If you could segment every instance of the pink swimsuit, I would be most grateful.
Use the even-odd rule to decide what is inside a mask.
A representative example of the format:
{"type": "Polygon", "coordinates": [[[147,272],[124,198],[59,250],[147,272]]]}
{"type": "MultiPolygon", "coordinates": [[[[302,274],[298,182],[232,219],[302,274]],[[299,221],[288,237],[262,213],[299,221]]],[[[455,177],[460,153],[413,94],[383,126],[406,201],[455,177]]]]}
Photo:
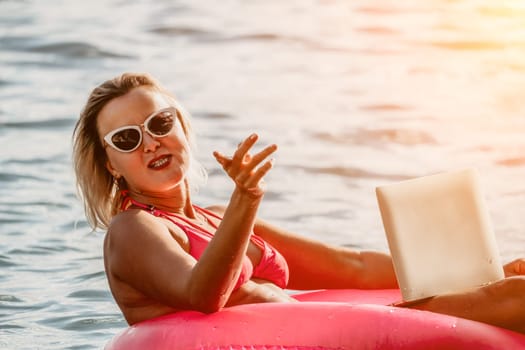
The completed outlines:
{"type": "MultiPolygon", "coordinates": [[[[235,287],[236,290],[243,284],[253,277],[269,281],[282,288],[286,288],[288,282],[289,274],[288,266],[285,259],[280,253],[261,238],[253,234],[250,239],[258,247],[262,250],[262,255],[258,264],[255,267],[246,255],[243,260],[242,269],[235,287]]],[[[198,260],[202,255],[208,244],[213,237],[212,233],[197,225],[178,215],[147,206],[134,200],[129,197],[125,197],[121,208],[124,210],[129,209],[132,205],[148,211],[153,215],[167,219],[176,225],[185,232],[189,240],[190,246],[189,254],[198,260]]],[[[195,210],[207,218],[211,216],[217,219],[221,220],[222,218],[207,210],[193,205],[195,210]]]]}

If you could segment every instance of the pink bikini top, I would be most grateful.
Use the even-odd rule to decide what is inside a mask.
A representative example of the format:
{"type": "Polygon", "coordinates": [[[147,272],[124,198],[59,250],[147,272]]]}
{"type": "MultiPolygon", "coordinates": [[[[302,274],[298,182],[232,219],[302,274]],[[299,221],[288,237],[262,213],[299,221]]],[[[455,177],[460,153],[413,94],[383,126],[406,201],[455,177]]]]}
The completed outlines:
{"type": "MultiPolygon", "coordinates": [[[[269,281],[282,288],[286,288],[289,277],[289,273],[288,266],[285,259],[276,249],[259,237],[252,233],[250,241],[262,250],[262,255],[258,264],[254,266],[249,258],[246,255],[243,260],[241,272],[237,281],[235,288],[236,289],[253,277],[269,281]]],[[[157,209],[155,207],[142,204],[123,194],[124,198],[121,209],[126,210],[133,206],[143,209],[158,217],[166,218],[183,230],[189,239],[190,247],[189,254],[198,260],[213,237],[212,233],[179,215],[157,209]]],[[[221,220],[223,219],[212,212],[194,205],[194,209],[206,218],[211,217],[221,220]]],[[[211,225],[217,228],[209,219],[208,221],[211,225]]]]}

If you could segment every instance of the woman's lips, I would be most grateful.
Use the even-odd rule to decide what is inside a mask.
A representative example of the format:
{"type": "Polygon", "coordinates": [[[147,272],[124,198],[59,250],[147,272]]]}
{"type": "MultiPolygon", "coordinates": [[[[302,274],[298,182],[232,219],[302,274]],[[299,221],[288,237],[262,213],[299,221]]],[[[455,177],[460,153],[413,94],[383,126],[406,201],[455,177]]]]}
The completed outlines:
{"type": "Polygon", "coordinates": [[[164,155],[151,160],[148,164],[148,168],[156,170],[162,169],[166,167],[170,164],[172,157],[171,155],[164,155]]]}

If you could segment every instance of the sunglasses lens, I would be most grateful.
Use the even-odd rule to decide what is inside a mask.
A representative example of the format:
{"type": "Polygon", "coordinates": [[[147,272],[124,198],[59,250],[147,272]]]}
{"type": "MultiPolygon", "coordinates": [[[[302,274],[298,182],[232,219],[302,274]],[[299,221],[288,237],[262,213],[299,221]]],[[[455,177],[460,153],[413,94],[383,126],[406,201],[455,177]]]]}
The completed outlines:
{"type": "Polygon", "coordinates": [[[147,128],[150,132],[156,136],[164,136],[168,134],[171,130],[173,128],[175,117],[172,111],[162,111],[149,120],[148,125],[147,123],[147,128]]]}
{"type": "Polygon", "coordinates": [[[130,151],[137,147],[140,142],[141,137],[140,133],[137,129],[129,128],[131,129],[126,129],[118,132],[111,137],[111,141],[116,147],[124,151],[130,151]]]}

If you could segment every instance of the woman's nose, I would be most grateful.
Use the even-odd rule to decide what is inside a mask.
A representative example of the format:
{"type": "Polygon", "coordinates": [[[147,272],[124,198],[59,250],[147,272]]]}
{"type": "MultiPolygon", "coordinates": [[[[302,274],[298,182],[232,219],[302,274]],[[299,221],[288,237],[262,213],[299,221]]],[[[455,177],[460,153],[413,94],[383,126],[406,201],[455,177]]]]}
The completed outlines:
{"type": "Polygon", "coordinates": [[[143,131],[143,146],[144,152],[154,152],[159,146],[160,148],[160,143],[157,139],[152,136],[147,132],[143,131]]]}

